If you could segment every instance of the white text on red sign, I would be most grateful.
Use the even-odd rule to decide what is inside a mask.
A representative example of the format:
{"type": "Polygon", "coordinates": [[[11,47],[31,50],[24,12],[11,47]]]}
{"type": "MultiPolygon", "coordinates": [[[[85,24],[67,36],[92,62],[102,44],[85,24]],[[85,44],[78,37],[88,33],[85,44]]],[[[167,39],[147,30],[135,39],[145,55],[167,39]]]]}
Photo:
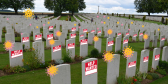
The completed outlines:
{"type": "Polygon", "coordinates": [[[128,33],[126,33],[126,36],[130,34],[128,33]]]}
{"type": "Polygon", "coordinates": [[[143,62],[148,62],[149,56],[147,56],[143,58],[143,62]]]}
{"type": "Polygon", "coordinates": [[[95,32],[95,30],[91,30],[91,33],[95,32]]]}
{"type": "Polygon", "coordinates": [[[128,43],[128,39],[127,39],[123,41],[123,45],[124,44],[128,43]]]}
{"type": "Polygon", "coordinates": [[[68,49],[76,48],[75,47],[75,43],[69,43],[68,45],[68,49]]]}
{"type": "Polygon", "coordinates": [[[97,73],[97,60],[96,60],[89,62],[85,63],[85,76],[95,73],[97,73]]]}
{"type": "Polygon", "coordinates": [[[165,40],[165,38],[162,38],[161,41],[165,40]]]}
{"type": "Polygon", "coordinates": [[[82,45],[84,45],[88,43],[87,39],[82,39],[80,43],[82,45]]]}
{"type": "Polygon", "coordinates": [[[53,47],[53,52],[60,51],[61,49],[61,45],[60,45],[53,47]]]}
{"type": "Polygon", "coordinates": [[[39,35],[35,35],[35,40],[39,40],[42,39],[42,35],[40,33],[39,35]]]}
{"type": "Polygon", "coordinates": [[[140,33],[140,36],[144,35],[142,34],[144,33],[140,33]]]}
{"type": "Polygon", "coordinates": [[[86,31],[87,33],[87,29],[83,29],[84,34],[86,31]]]}
{"type": "Polygon", "coordinates": [[[72,31],[76,31],[76,27],[74,27],[73,29],[72,27],[72,31]]]}
{"type": "Polygon", "coordinates": [[[130,68],[136,66],[136,61],[132,61],[134,62],[129,62],[128,64],[128,68],[130,68]]]}
{"type": "Polygon", "coordinates": [[[29,42],[29,37],[23,37],[22,40],[22,42],[29,42]]]}
{"type": "Polygon", "coordinates": [[[98,31],[98,34],[102,33],[100,32],[102,31],[98,31]]]}
{"type": "Polygon", "coordinates": [[[52,30],[53,28],[53,26],[49,26],[49,30],[52,30]]]}
{"type": "Polygon", "coordinates": [[[71,38],[75,38],[76,36],[76,34],[71,34],[71,38]]]}
{"type": "Polygon", "coordinates": [[[80,36],[80,37],[84,37],[84,34],[83,34],[81,35],[80,36]]]}
{"type": "Polygon", "coordinates": [[[118,36],[122,35],[120,34],[122,33],[118,33],[118,36]]]}
{"type": "Polygon", "coordinates": [[[155,56],[155,60],[159,60],[160,56],[160,54],[156,55],[155,56]]]}
{"type": "Polygon", "coordinates": [[[133,37],[136,37],[137,35],[138,34],[134,34],[133,37]]]}
{"type": "Polygon", "coordinates": [[[23,55],[23,51],[21,50],[14,50],[16,51],[11,51],[11,58],[13,58],[18,57],[23,55]]]}
{"type": "Polygon", "coordinates": [[[48,34],[47,37],[48,40],[53,39],[53,34],[48,34]]]}
{"type": "Polygon", "coordinates": [[[108,46],[112,46],[114,43],[114,41],[109,41],[108,44],[108,46]]]}

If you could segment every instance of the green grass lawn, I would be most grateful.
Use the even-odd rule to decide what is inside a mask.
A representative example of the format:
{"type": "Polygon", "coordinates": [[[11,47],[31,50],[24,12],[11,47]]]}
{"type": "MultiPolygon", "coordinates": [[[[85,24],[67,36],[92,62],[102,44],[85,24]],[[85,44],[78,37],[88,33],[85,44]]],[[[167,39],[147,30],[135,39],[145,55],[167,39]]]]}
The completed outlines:
{"type": "MultiPolygon", "coordinates": [[[[16,74],[5,76],[0,77],[0,84],[24,84],[50,84],[50,78],[51,77],[47,76],[45,69],[41,69],[43,70],[28,71],[30,72],[16,74]]],[[[81,71],[82,73],[81,67],[81,63],[75,63],[77,64],[73,64],[69,67],[71,67],[71,84],[82,84],[82,76],[81,71]]],[[[106,84],[107,67],[107,63],[102,59],[98,59],[98,84],[106,84]]],[[[139,68],[140,60],[140,54],[142,50],[144,47],[144,42],[139,42],[135,43],[129,43],[128,45],[133,48],[135,52],[136,50],[138,54],[137,57],[137,66],[135,67],[139,68]]],[[[9,64],[9,53],[5,54],[0,54],[0,69],[1,69],[8,64],[9,64]]],[[[119,72],[120,76],[123,75],[125,75],[126,69],[126,60],[122,55],[120,58],[120,70],[119,72]]],[[[51,61],[51,50],[45,50],[45,61],[51,61]]],[[[152,62],[153,50],[151,50],[149,56],[149,61],[148,70],[150,70],[152,65],[152,62]]],[[[102,42],[101,46],[102,48],[101,50],[103,54],[103,52],[106,48],[106,38],[102,38],[102,42]]],[[[75,46],[75,54],[78,55],[80,54],[80,47],[75,46]]],[[[88,46],[88,54],[90,54],[91,50],[95,47],[93,46],[88,46]]],[[[23,57],[26,61],[27,57],[26,57],[29,53],[30,52],[26,52],[22,53],[25,55],[23,57]]],[[[79,36],[76,36],[76,45],[79,45],[79,36]]],[[[62,53],[65,53],[66,48],[62,48],[62,53]]],[[[64,20],[66,19],[66,15],[65,17],[61,17],[60,20],[64,20]]],[[[5,49],[4,48],[0,48],[0,51],[5,51],[5,49]]],[[[113,52],[115,49],[115,45],[113,45],[113,52]]],[[[2,47],[5,45],[1,44],[0,43],[0,47],[2,47]]],[[[152,47],[152,42],[150,42],[150,47],[152,47]]],[[[3,43],[5,40],[3,37],[2,39],[3,43]]],[[[158,42],[157,45],[158,48],[160,42],[158,42]]],[[[32,46],[32,42],[31,41],[30,46],[32,46]]],[[[74,21],[74,18],[73,20],[71,16],[71,20],[74,21]]],[[[162,55],[162,49],[161,51],[161,57],[162,55]]],[[[31,36],[30,39],[33,39],[31,36]]],[[[166,43],[168,42],[165,42],[166,46],[167,45],[166,43]]],[[[138,38],[137,36],[137,40],[138,42],[138,38]]],[[[115,37],[114,40],[115,42],[115,37]]],[[[44,44],[46,45],[45,42],[44,44]]],[[[121,48],[122,50],[122,45],[121,48]]],[[[158,83],[153,83],[156,84],[158,83]]],[[[67,37],[69,37],[68,35],[67,37]]]]}
{"type": "MultiPolygon", "coordinates": [[[[144,22],[154,23],[160,25],[162,24],[163,26],[164,24],[161,23],[161,20],[160,22],[156,21],[147,20],[147,18],[144,22]]],[[[130,18],[130,20],[143,21],[142,19],[136,18],[130,18]]],[[[120,17],[122,18],[129,19],[128,17],[120,17]]],[[[115,17],[117,17],[116,15],[115,17]]]]}
{"type": "Polygon", "coordinates": [[[81,15],[80,16],[86,19],[91,20],[81,15]]]}
{"type": "Polygon", "coordinates": [[[76,15],[75,17],[81,21],[82,22],[83,21],[85,21],[76,15]]]}

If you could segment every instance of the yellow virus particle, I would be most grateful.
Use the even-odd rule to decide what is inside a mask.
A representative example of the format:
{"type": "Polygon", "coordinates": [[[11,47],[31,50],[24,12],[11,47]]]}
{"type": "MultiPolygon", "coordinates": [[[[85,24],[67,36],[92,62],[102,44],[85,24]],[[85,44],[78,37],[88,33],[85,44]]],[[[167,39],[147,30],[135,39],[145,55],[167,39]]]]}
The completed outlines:
{"type": "Polygon", "coordinates": [[[159,27],[158,30],[159,31],[160,31],[159,27]]]}
{"type": "Polygon", "coordinates": [[[108,32],[109,35],[113,33],[112,29],[109,29],[108,32]]]}
{"type": "Polygon", "coordinates": [[[49,41],[50,45],[52,45],[56,42],[52,39],[50,40],[49,41]]]}
{"type": "Polygon", "coordinates": [[[38,26],[35,27],[38,28],[38,26]]]}
{"type": "Polygon", "coordinates": [[[50,22],[47,23],[50,24],[50,22]]]}
{"type": "Polygon", "coordinates": [[[134,52],[130,46],[128,48],[126,45],[126,49],[125,47],[123,51],[124,58],[128,58],[132,57],[134,52]]]}
{"type": "Polygon", "coordinates": [[[113,60],[114,56],[113,57],[113,52],[108,51],[103,53],[104,58],[103,58],[105,62],[111,62],[113,60]]]}
{"type": "Polygon", "coordinates": [[[93,40],[95,41],[95,42],[99,40],[99,37],[98,36],[94,36],[93,40]]]}
{"type": "Polygon", "coordinates": [[[61,32],[59,31],[57,31],[56,34],[57,36],[61,36],[61,32]]]}
{"type": "Polygon", "coordinates": [[[4,46],[5,50],[7,50],[7,51],[12,49],[13,48],[13,44],[9,41],[6,41],[4,44],[5,48],[4,46]]]}
{"type": "Polygon", "coordinates": [[[52,76],[57,74],[58,70],[59,69],[55,67],[57,66],[52,65],[47,68],[47,73],[46,71],[47,75],[48,75],[52,76]]]}
{"type": "Polygon", "coordinates": [[[76,26],[76,24],[73,25],[76,26]]]}
{"type": "Polygon", "coordinates": [[[148,35],[146,34],[144,34],[143,37],[144,40],[147,40],[148,39],[148,35]]]}
{"type": "Polygon", "coordinates": [[[25,9],[23,13],[25,13],[25,15],[23,15],[24,17],[28,19],[29,17],[30,19],[33,18],[34,12],[33,10],[33,13],[31,8],[31,11],[29,7],[26,11],[25,9]]]}

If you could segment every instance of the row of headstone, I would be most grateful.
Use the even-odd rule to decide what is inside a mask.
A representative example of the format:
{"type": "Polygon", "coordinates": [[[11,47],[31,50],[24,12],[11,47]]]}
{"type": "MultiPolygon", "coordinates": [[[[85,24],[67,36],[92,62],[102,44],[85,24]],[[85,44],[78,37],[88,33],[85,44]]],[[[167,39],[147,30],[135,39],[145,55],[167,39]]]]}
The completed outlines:
{"type": "MultiPolygon", "coordinates": [[[[82,84],[98,84],[98,74],[97,76],[98,70],[98,62],[97,58],[88,58],[90,59],[83,60],[82,63],[82,84]]],[[[118,54],[113,54],[114,58],[113,61],[107,63],[107,71],[106,84],[116,84],[117,82],[117,77],[119,77],[119,73],[120,59],[120,55],[118,54]]],[[[56,82],[62,84],[71,84],[70,65],[68,64],[62,64],[57,66],[58,70],[58,74],[54,75],[55,76],[50,76],[50,78],[51,84],[54,84],[56,82]],[[63,79],[68,80],[66,81],[62,81],[63,79]]],[[[134,56],[129,59],[127,59],[126,66],[126,77],[131,77],[135,76],[136,71],[137,59],[137,53],[138,52],[134,51],[133,55],[134,56]]],[[[149,54],[149,50],[145,49],[141,51],[140,64],[140,72],[145,73],[147,73],[148,69],[149,54]]],[[[160,50],[159,48],[155,48],[153,52],[152,67],[155,70],[159,62],[160,58],[160,50]]],[[[167,50],[168,52],[168,48],[166,45],[163,49],[162,61],[163,59],[168,61],[168,56],[166,56],[167,50]]]]}

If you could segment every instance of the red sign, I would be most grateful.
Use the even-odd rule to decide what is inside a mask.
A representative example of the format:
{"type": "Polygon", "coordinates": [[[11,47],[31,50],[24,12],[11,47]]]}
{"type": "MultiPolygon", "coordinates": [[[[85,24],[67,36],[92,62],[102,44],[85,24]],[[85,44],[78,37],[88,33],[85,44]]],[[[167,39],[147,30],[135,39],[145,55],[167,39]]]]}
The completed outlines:
{"type": "Polygon", "coordinates": [[[80,38],[85,36],[84,35],[83,33],[81,36],[80,34],[80,38]]]}
{"type": "Polygon", "coordinates": [[[71,33],[71,38],[75,38],[76,37],[76,33],[72,34],[71,33]]]}
{"type": "Polygon", "coordinates": [[[68,49],[76,48],[75,47],[75,43],[69,43],[68,45],[68,49]]]}
{"type": "Polygon", "coordinates": [[[140,33],[139,36],[142,36],[143,34],[144,33],[140,33]]]}
{"type": "Polygon", "coordinates": [[[61,45],[60,45],[53,47],[53,52],[60,51],[61,49],[61,45]]]}
{"type": "Polygon", "coordinates": [[[159,60],[160,56],[160,54],[156,55],[155,56],[155,60],[159,60]]]}
{"type": "Polygon", "coordinates": [[[130,34],[128,33],[126,33],[126,36],[130,34]]]}
{"type": "Polygon", "coordinates": [[[23,51],[21,50],[14,50],[16,51],[11,51],[11,58],[13,58],[18,57],[23,55],[23,51]]]}
{"type": "Polygon", "coordinates": [[[161,38],[161,41],[165,40],[165,38],[161,38]]]}
{"type": "Polygon", "coordinates": [[[80,43],[82,45],[87,44],[88,43],[87,39],[82,39],[80,43]]]}
{"type": "Polygon", "coordinates": [[[108,44],[108,46],[112,46],[114,43],[114,41],[109,41],[108,44]]]}
{"type": "Polygon", "coordinates": [[[128,64],[128,68],[130,68],[136,66],[136,61],[132,61],[134,62],[129,62],[128,64]]]}
{"type": "Polygon", "coordinates": [[[127,39],[123,41],[123,45],[124,44],[128,43],[128,39],[127,39]]]}
{"type": "Polygon", "coordinates": [[[38,34],[40,35],[35,35],[35,40],[39,40],[42,39],[42,34],[38,34]]]}
{"type": "Polygon", "coordinates": [[[91,30],[91,33],[95,32],[95,30],[91,30]]]}
{"type": "Polygon", "coordinates": [[[122,33],[118,33],[118,36],[122,35],[120,34],[122,33]]]}
{"type": "Polygon", "coordinates": [[[147,56],[143,58],[143,62],[148,62],[148,60],[149,56],[147,56]]]}
{"type": "Polygon", "coordinates": [[[87,29],[83,29],[84,34],[86,31],[87,33],[87,29]]]}
{"type": "Polygon", "coordinates": [[[49,30],[52,30],[53,28],[53,26],[49,26],[49,30]]]}
{"type": "Polygon", "coordinates": [[[85,63],[85,76],[95,73],[97,73],[97,60],[96,60],[89,62],[85,63]]]}
{"type": "Polygon", "coordinates": [[[98,34],[102,32],[100,31],[102,30],[98,31],[98,34]]]}
{"type": "Polygon", "coordinates": [[[29,42],[29,37],[23,37],[22,40],[22,42],[29,42]]]}
{"type": "Polygon", "coordinates": [[[53,34],[48,34],[47,37],[48,40],[53,39],[53,34]]]}
{"type": "Polygon", "coordinates": [[[133,37],[136,37],[137,35],[138,34],[134,34],[133,37]]]}
{"type": "Polygon", "coordinates": [[[73,29],[72,27],[72,31],[76,31],[76,27],[74,27],[73,29]]]}

